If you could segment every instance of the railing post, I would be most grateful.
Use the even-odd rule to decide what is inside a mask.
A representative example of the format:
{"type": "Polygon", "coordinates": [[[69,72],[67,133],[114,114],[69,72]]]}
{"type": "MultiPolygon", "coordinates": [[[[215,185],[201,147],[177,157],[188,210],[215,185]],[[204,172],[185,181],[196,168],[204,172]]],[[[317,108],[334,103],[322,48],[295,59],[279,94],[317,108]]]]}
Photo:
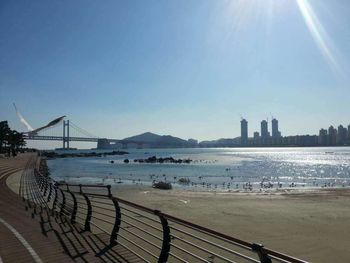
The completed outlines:
{"type": "Polygon", "coordinates": [[[168,221],[159,210],[154,210],[155,214],[158,215],[159,218],[161,222],[163,231],[163,239],[161,252],[158,261],[158,263],[163,263],[167,262],[170,250],[170,244],[171,240],[170,233],[170,228],[168,224],[168,221]]]}
{"type": "Polygon", "coordinates": [[[110,245],[112,245],[116,244],[117,240],[118,233],[120,228],[121,220],[121,212],[119,204],[117,200],[113,197],[111,197],[111,199],[114,205],[115,209],[115,221],[113,229],[111,233],[110,241],[110,245]]]}
{"type": "Polygon", "coordinates": [[[87,212],[85,221],[84,230],[87,231],[91,231],[90,220],[91,222],[92,212],[92,208],[91,203],[89,197],[82,191],[82,187],[83,186],[79,185],[80,189],[80,193],[84,198],[86,202],[87,206],[87,212]]]}
{"type": "Polygon", "coordinates": [[[111,199],[112,195],[111,190],[111,185],[108,185],[106,186],[108,191],[108,195],[111,199]]]}
{"type": "Polygon", "coordinates": [[[69,189],[68,183],[67,185],[67,191],[71,194],[73,201],[73,209],[71,217],[71,222],[73,225],[76,221],[77,207],[77,201],[75,196],[74,193],[72,193],[69,189]]]}
{"type": "Polygon", "coordinates": [[[116,198],[114,198],[111,192],[111,185],[107,185],[108,195],[109,197],[112,201],[114,205],[115,209],[115,222],[111,233],[110,240],[110,245],[115,245],[117,242],[117,238],[120,227],[121,221],[121,212],[119,204],[116,198]]]}
{"type": "Polygon", "coordinates": [[[272,263],[271,259],[268,255],[264,250],[263,245],[255,243],[253,244],[252,245],[252,250],[256,252],[257,252],[257,253],[259,257],[260,262],[263,263],[272,263]]]}

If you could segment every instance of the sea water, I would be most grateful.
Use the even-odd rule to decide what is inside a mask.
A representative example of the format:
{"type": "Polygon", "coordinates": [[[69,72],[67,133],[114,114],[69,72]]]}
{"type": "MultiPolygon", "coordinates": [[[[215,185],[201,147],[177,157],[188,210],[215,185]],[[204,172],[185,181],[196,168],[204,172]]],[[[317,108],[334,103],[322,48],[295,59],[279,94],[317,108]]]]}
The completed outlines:
{"type": "Polygon", "coordinates": [[[292,188],[329,187],[350,187],[350,147],[338,147],[326,148],[213,148],[173,149],[127,149],[130,154],[98,157],[67,158],[48,160],[48,164],[52,176],[55,180],[73,183],[111,184],[130,185],[134,184],[151,185],[155,181],[164,181],[172,183],[173,187],[195,190],[248,190],[292,188]],[[134,159],[145,159],[152,156],[161,157],[172,157],[178,159],[192,159],[191,164],[159,163],[135,163],[134,159]],[[181,184],[177,181],[181,178],[189,178],[189,184],[181,184]],[[124,163],[124,159],[129,159],[130,163],[124,163]]]}

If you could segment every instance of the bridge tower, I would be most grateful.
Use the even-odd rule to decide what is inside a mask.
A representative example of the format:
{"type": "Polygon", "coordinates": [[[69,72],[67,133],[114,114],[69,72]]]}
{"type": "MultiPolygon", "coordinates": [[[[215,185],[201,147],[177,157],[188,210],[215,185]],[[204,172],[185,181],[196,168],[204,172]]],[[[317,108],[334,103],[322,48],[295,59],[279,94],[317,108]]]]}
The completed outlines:
{"type": "Polygon", "coordinates": [[[63,149],[69,149],[69,143],[70,139],[69,132],[69,120],[64,120],[63,123],[63,149]]]}

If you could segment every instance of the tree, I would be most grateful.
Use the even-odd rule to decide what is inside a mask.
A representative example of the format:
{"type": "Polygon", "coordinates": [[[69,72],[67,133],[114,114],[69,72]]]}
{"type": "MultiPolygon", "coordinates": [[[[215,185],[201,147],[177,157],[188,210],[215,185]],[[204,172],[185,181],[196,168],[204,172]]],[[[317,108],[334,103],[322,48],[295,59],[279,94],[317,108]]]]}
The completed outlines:
{"type": "Polygon", "coordinates": [[[10,135],[11,130],[8,125],[8,122],[6,121],[0,121],[0,153],[4,151],[6,146],[8,143],[9,133],[10,135]]]}
{"type": "Polygon", "coordinates": [[[27,144],[24,140],[23,135],[23,134],[18,132],[15,130],[11,130],[9,126],[7,121],[1,121],[0,124],[0,152],[6,152],[6,151],[10,154],[12,151],[12,155],[15,156],[19,149],[27,144]]]}
{"type": "Polygon", "coordinates": [[[8,137],[8,143],[13,156],[16,156],[19,149],[20,148],[24,146],[26,144],[23,138],[23,137],[22,133],[20,133],[15,130],[11,130],[8,137]]]}

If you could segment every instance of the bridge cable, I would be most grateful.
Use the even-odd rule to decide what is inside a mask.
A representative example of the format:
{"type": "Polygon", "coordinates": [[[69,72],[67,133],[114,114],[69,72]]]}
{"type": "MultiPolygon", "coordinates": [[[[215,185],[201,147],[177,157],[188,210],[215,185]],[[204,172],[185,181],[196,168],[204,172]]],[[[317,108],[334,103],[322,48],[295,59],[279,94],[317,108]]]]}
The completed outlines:
{"type": "Polygon", "coordinates": [[[95,138],[99,138],[99,137],[95,135],[80,127],[75,124],[74,122],[70,121],[70,125],[72,125],[72,128],[81,133],[89,137],[95,138]]]}
{"type": "Polygon", "coordinates": [[[74,125],[70,126],[76,131],[79,132],[79,133],[84,135],[88,137],[95,137],[93,138],[97,137],[93,135],[74,125]]]}

